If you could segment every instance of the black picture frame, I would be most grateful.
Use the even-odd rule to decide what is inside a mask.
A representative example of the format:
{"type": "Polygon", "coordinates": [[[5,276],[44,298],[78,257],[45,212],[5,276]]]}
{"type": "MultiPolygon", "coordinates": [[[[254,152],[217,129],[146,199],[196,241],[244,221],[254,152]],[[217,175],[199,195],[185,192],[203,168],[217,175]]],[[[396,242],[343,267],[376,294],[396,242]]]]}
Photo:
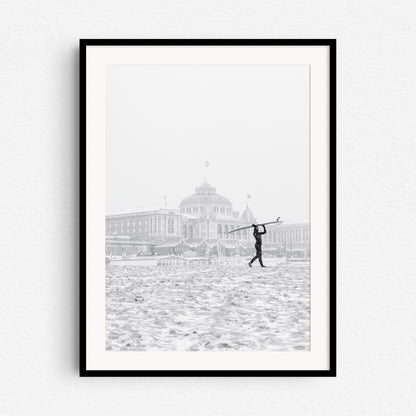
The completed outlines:
{"type": "Polygon", "coordinates": [[[194,376],[215,377],[277,377],[336,377],[336,224],[336,39],[330,39],[81,39],[79,44],[80,48],[80,80],[79,84],[80,106],[80,200],[80,243],[80,268],[79,339],[79,373],[81,377],[137,377],[158,377],[162,376],[175,377],[194,376]],[[329,131],[330,137],[329,160],[329,178],[330,246],[328,255],[330,276],[329,289],[329,370],[176,370],[88,370],[86,358],[86,337],[87,333],[86,320],[86,288],[87,282],[86,267],[87,263],[86,244],[86,204],[87,200],[86,177],[86,128],[87,124],[86,103],[86,73],[87,69],[86,52],[88,46],[146,46],[177,45],[186,46],[268,46],[329,46],[329,131]]]}

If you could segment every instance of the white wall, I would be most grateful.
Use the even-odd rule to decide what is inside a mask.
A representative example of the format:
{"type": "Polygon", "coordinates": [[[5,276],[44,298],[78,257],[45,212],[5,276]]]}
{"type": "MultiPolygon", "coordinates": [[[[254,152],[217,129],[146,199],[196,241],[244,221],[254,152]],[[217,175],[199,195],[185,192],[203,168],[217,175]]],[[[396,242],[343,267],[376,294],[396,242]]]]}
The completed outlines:
{"type": "Polygon", "coordinates": [[[383,415],[409,415],[416,411],[416,319],[415,213],[416,204],[415,29],[416,4],[413,0],[343,1],[325,0],[246,1],[213,0],[95,1],[35,1],[3,0],[0,5],[0,112],[1,116],[0,165],[1,196],[0,253],[0,415],[110,415],[131,414],[154,415],[342,415],[360,414],[383,415]],[[338,378],[315,378],[235,379],[80,379],[77,374],[78,264],[78,141],[77,44],[80,37],[237,37],[338,38],[338,59],[339,239],[338,378]]]}

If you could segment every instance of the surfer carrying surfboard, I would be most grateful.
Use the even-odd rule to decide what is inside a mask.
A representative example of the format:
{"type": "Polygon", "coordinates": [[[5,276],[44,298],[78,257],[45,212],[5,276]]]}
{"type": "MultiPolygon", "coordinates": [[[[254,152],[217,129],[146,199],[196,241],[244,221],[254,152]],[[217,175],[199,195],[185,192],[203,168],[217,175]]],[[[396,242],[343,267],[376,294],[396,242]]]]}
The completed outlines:
{"type": "Polygon", "coordinates": [[[263,231],[259,231],[259,225],[253,224],[251,225],[254,227],[253,236],[254,236],[256,241],[255,244],[256,254],[248,264],[250,268],[251,266],[252,268],[252,263],[257,259],[258,259],[261,266],[261,267],[265,267],[262,260],[262,235],[264,235],[267,231],[265,227],[265,225],[260,225],[263,227],[263,231]]]}
{"type": "Polygon", "coordinates": [[[228,232],[228,234],[239,231],[248,229],[254,227],[253,235],[256,241],[255,246],[256,252],[256,256],[248,263],[249,267],[252,267],[252,263],[258,258],[261,267],[265,267],[262,261],[262,235],[266,233],[265,225],[274,224],[280,225],[284,221],[280,221],[280,216],[275,221],[259,224],[253,224],[246,226],[234,229],[228,232]],[[263,231],[259,231],[259,227],[263,227],[263,231]]]}

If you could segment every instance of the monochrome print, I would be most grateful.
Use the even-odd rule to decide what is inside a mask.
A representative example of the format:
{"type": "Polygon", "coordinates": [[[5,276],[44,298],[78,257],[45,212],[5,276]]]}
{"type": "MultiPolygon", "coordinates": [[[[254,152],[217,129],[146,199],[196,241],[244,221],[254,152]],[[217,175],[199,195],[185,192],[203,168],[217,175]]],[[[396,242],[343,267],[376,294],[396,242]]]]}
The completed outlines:
{"type": "Polygon", "coordinates": [[[310,345],[310,167],[310,90],[308,65],[108,65],[106,71],[106,212],[105,220],[106,306],[106,351],[310,351],[310,345]]]}

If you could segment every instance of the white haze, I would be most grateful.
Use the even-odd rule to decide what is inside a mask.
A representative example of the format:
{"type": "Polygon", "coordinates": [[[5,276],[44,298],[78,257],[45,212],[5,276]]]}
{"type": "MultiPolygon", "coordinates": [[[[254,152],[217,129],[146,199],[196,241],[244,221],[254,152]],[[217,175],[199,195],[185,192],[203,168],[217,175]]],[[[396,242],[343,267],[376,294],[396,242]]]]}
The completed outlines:
{"type": "Polygon", "coordinates": [[[288,222],[309,221],[309,67],[300,65],[111,65],[106,68],[106,214],[161,208],[164,204],[165,195],[168,208],[177,208],[181,199],[193,193],[195,188],[205,179],[221,193],[230,199],[235,210],[243,211],[250,193],[249,205],[259,221],[268,221],[280,216],[288,222]],[[210,165],[204,168],[206,160],[210,165]]]}

